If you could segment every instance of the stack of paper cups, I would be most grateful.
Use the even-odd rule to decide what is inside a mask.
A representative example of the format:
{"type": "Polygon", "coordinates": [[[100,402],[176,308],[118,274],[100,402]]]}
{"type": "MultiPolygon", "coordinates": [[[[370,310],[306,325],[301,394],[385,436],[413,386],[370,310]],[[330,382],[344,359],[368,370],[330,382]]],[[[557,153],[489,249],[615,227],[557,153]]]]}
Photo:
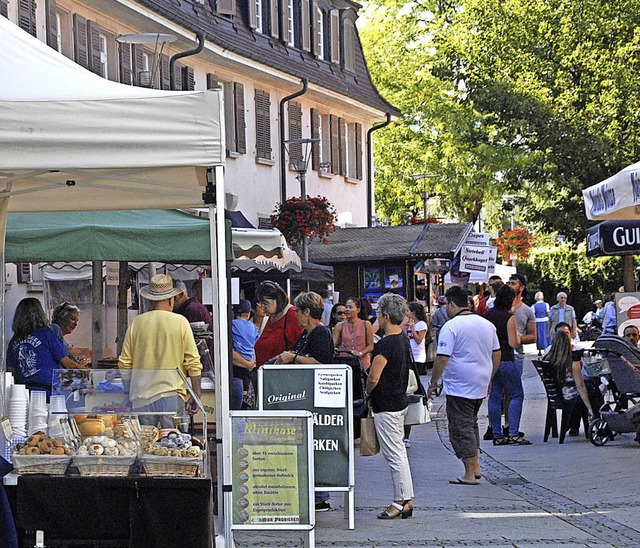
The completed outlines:
{"type": "Polygon", "coordinates": [[[60,419],[65,417],[67,412],[65,395],[52,395],[50,399],[48,429],[49,436],[54,437],[63,437],[63,431],[60,423],[60,419]]]}
{"type": "Polygon", "coordinates": [[[28,434],[30,435],[39,431],[46,431],[47,427],[47,422],[48,412],[46,398],[47,393],[43,391],[31,391],[30,398],[28,428],[28,434]]]}
{"type": "Polygon", "coordinates": [[[8,413],[8,404],[10,397],[10,391],[11,387],[14,383],[13,373],[9,372],[5,372],[5,386],[4,384],[5,391],[3,397],[3,409],[4,413],[8,413]]]}
{"type": "Polygon", "coordinates": [[[10,393],[8,409],[8,415],[14,435],[23,437],[27,435],[27,421],[28,399],[28,392],[25,385],[13,384],[10,389],[10,393]]]}

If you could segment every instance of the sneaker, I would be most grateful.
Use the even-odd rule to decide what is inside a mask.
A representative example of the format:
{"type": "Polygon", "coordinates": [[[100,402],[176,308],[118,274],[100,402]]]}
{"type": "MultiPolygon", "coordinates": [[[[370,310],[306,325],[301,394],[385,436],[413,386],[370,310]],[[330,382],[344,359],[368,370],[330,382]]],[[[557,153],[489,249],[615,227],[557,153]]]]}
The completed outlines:
{"type": "Polygon", "coordinates": [[[315,503],[315,511],[318,512],[326,512],[331,510],[331,506],[329,502],[330,501],[319,501],[315,503]]]}
{"type": "Polygon", "coordinates": [[[411,447],[411,443],[410,439],[406,438],[402,440],[406,448],[410,448],[411,447]]]}

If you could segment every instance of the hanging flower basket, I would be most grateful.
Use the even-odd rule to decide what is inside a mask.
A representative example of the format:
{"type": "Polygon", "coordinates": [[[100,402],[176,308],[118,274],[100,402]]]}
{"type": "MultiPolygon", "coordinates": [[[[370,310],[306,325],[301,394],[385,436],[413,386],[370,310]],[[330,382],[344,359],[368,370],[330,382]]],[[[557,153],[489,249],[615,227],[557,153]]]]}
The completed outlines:
{"type": "Polygon", "coordinates": [[[528,232],[524,229],[515,229],[503,232],[501,236],[496,241],[498,252],[504,261],[510,261],[513,254],[516,255],[519,260],[527,258],[530,250],[533,245],[533,235],[528,232]]]}
{"type": "Polygon", "coordinates": [[[440,220],[436,217],[428,217],[425,219],[421,217],[419,217],[413,216],[410,220],[409,218],[408,224],[414,225],[417,224],[439,224],[440,220]]]}
{"type": "Polygon", "coordinates": [[[334,232],[337,219],[335,208],[325,197],[319,196],[313,197],[307,196],[305,200],[300,197],[292,197],[281,203],[276,204],[275,210],[271,216],[272,225],[283,233],[290,245],[301,245],[306,237],[309,242],[318,237],[324,244],[328,242],[327,237],[334,232]]]}

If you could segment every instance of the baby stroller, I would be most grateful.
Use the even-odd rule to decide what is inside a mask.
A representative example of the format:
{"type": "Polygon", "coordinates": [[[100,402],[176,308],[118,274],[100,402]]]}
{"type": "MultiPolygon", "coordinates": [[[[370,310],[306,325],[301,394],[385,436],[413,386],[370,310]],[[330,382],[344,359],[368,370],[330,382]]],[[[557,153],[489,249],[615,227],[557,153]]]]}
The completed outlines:
{"type": "Polygon", "coordinates": [[[601,446],[614,439],[616,434],[636,432],[640,430],[631,417],[636,414],[629,409],[629,404],[634,405],[640,401],[640,351],[626,340],[616,335],[604,334],[594,342],[593,350],[596,354],[596,359],[583,361],[587,374],[592,377],[600,375],[604,383],[608,385],[610,395],[607,402],[600,408],[600,417],[592,421],[589,426],[589,439],[595,446],[601,446]]]}
{"type": "Polygon", "coordinates": [[[360,419],[367,416],[368,411],[365,392],[366,388],[366,383],[368,375],[361,363],[360,359],[353,355],[347,351],[336,351],[333,358],[332,363],[339,364],[346,364],[350,366],[352,371],[353,403],[354,431],[354,439],[360,438],[360,419]]]}

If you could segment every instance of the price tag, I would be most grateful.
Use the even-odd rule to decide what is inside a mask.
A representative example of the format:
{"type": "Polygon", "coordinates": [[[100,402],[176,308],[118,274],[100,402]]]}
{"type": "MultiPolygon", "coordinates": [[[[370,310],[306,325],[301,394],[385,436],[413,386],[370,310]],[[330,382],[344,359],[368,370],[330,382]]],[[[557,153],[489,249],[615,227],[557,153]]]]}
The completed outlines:
{"type": "Polygon", "coordinates": [[[13,438],[13,431],[8,417],[5,416],[0,418],[0,421],[4,436],[6,440],[12,440],[13,438]]]}

